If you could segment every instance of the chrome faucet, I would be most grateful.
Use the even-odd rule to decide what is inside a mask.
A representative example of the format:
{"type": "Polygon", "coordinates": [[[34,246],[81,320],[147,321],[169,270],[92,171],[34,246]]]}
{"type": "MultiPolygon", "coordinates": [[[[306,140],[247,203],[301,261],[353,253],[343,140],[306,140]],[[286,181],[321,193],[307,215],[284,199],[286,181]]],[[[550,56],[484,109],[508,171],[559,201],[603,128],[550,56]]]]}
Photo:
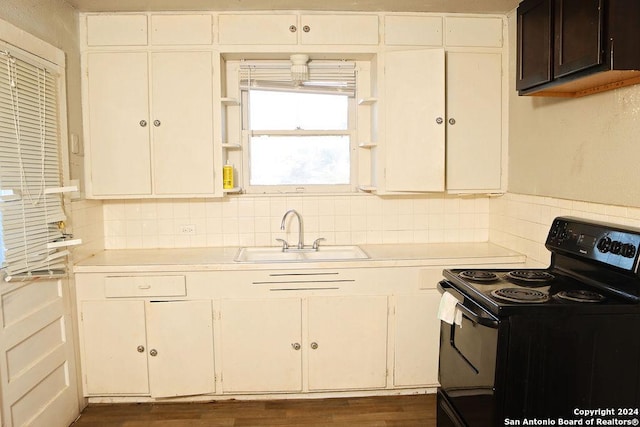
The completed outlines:
{"type": "Polygon", "coordinates": [[[290,209],[283,216],[280,229],[285,231],[285,222],[288,215],[292,213],[293,215],[294,213],[297,218],[299,223],[299,237],[297,247],[299,249],[304,249],[303,228],[303,221],[301,215],[294,209],[290,209]]]}

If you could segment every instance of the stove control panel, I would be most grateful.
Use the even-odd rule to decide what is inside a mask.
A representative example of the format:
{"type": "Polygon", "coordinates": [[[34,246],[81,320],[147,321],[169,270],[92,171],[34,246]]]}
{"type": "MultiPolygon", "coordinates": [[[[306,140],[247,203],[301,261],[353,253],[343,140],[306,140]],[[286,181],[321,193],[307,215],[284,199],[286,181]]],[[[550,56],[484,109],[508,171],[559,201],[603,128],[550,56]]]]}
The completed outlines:
{"type": "Polygon", "coordinates": [[[615,267],[635,272],[637,268],[637,260],[640,249],[640,230],[631,228],[625,229],[613,224],[594,222],[568,217],[560,217],[555,219],[550,229],[546,242],[546,247],[553,252],[562,252],[573,256],[597,261],[615,267]]]}

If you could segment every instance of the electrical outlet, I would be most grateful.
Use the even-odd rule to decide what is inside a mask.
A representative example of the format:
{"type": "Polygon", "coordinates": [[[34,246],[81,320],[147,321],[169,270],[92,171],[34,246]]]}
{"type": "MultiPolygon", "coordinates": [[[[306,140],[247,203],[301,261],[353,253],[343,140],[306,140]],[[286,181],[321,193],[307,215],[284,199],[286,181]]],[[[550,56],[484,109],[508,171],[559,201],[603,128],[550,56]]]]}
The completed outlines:
{"type": "Polygon", "coordinates": [[[196,226],[192,224],[188,225],[182,225],[180,228],[180,233],[184,235],[195,235],[196,233],[196,226]]]}

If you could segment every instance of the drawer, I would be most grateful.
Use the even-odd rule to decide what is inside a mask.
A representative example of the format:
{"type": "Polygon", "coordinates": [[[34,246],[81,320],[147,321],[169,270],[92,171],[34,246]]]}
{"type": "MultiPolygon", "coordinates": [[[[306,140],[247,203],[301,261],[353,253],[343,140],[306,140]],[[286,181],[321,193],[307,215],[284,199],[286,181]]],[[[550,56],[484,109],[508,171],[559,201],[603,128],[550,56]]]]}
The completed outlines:
{"type": "Polygon", "coordinates": [[[185,276],[122,276],[118,277],[106,277],[104,285],[105,296],[108,298],[129,297],[167,297],[186,296],[186,283],[185,276]]]}

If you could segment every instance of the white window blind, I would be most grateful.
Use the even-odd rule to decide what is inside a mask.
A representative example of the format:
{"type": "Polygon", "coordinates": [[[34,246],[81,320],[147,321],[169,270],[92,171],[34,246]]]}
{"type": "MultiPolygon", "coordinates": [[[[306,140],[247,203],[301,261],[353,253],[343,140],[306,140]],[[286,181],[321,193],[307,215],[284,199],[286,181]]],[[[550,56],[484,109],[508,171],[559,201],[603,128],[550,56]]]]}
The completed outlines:
{"type": "Polygon", "coordinates": [[[354,97],[356,92],[356,68],[354,62],[346,61],[321,61],[313,60],[308,63],[308,71],[309,77],[305,81],[299,82],[293,81],[291,71],[292,63],[287,60],[276,61],[256,60],[254,61],[241,61],[240,66],[240,85],[242,90],[258,89],[263,90],[303,91],[310,93],[325,93],[334,94],[338,93],[354,97]]]}
{"type": "Polygon", "coordinates": [[[0,265],[4,280],[24,279],[65,274],[67,252],[62,226],[65,218],[61,193],[61,170],[59,164],[58,95],[58,73],[18,51],[0,50],[0,265]]]}

